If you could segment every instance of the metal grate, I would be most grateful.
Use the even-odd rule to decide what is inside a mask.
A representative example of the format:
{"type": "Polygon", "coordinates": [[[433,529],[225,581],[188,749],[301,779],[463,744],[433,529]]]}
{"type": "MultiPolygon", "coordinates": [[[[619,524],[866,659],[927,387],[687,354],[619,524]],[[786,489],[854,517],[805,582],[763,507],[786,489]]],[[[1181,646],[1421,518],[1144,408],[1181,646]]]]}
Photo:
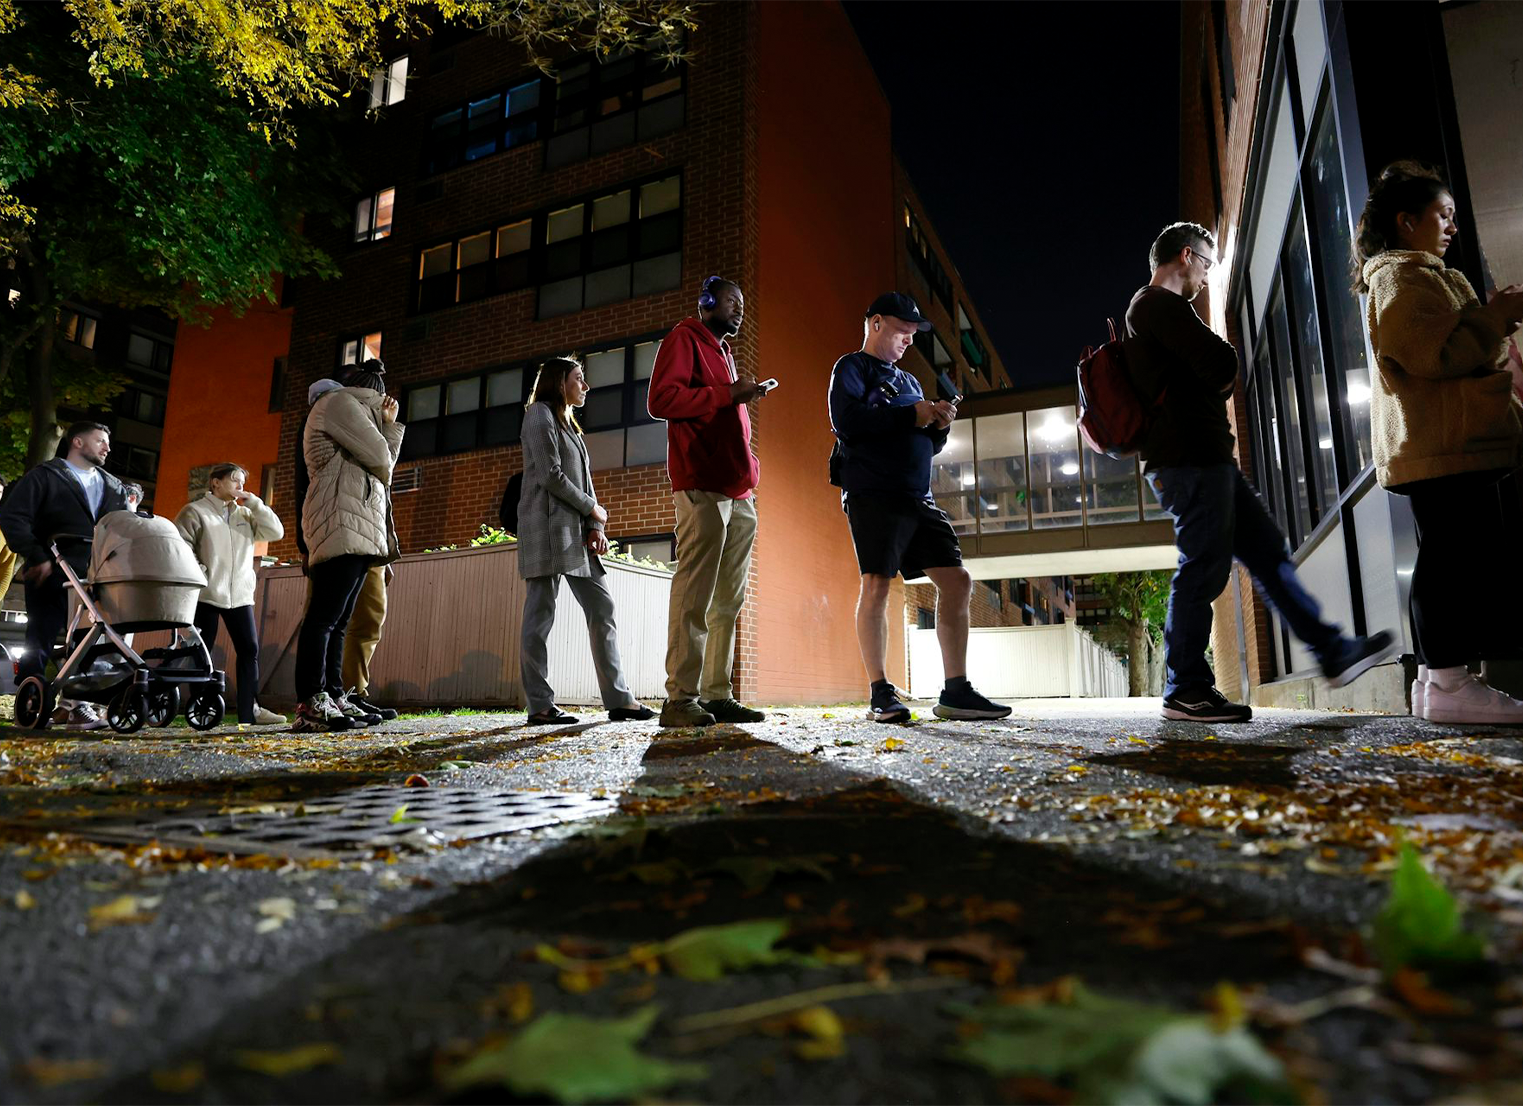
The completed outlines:
{"type": "Polygon", "coordinates": [[[614,800],[575,792],[490,791],[468,788],[371,787],[312,801],[192,812],[180,810],[150,812],[128,819],[86,818],[49,827],[92,839],[116,842],[158,842],[162,845],[242,854],[271,853],[296,857],[323,857],[387,847],[421,849],[459,841],[485,838],[613,813],[614,800]]]}
{"type": "Polygon", "coordinates": [[[394,470],[391,490],[393,494],[415,491],[423,485],[422,465],[414,465],[406,468],[398,468],[394,470]]]}

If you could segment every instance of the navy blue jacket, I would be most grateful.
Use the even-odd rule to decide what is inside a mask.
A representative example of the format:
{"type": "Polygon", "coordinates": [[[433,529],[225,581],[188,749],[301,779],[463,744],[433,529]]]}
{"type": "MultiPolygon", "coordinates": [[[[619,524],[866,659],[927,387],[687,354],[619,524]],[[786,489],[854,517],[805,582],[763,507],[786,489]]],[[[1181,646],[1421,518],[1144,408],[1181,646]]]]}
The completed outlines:
{"type": "Polygon", "coordinates": [[[916,428],[914,405],[925,397],[915,376],[894,365],[860,351],[839,358],[832,372],[829,394],[829,410],[833,432],[842,444],[845,454],[841,472],[844,493],[903,495],[919,499],[930,498],[932,458],[945,446],[950,429],[916,428]]]}

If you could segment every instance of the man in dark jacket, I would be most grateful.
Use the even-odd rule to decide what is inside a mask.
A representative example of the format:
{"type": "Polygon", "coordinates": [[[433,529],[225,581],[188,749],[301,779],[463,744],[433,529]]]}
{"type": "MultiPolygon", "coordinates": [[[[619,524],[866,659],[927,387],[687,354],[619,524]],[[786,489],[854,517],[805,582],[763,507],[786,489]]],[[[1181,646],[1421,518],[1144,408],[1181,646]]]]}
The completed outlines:
{"type": "MultiPolygon", "coordinates": [[[[96,520],[109,511],[127,509],[123,485],[103,468],[110,451],[110,429],[96,422],[82,422],[70,426],[65,437],[67,453],[32,469],[15,483],[0,504],[0,533],[25,564],[22,571],[27,615],[26,649],[17,666],[17,683],[32,675],[42,675],[53,646],[67,624],[68,606],[64,575],[55,563],[50,547],[62,535],[92,536],[96,520]]],[[[59,541],[60,553],[77,575],[86,576],[91,546],[82,541],[59,541]]]]}
{"type": "Polygon", "coordinates": [[[870,683],[870,720],[907,723],[912,715],[886,676],[887,604],[892,578],[901,572],[906,580],[925,575],[937,586],[937,627],[946,683],[933,713],[948,719],[993,719],[1008,716],[1012,708],[988,701],[965,678],[971,578],[962,565],[960,546],[947,515],[936,506],[931,494],[932,458],[945,446],[957,408],[949,401],[927,401],[916,378],[897,366],[918,331],[931,327],[911,298],[893,291],[878,297],[865,313],[863,348],[838,360],[831,375],[828,413],[841,450],[840,483],[862,580],[856,618],[859,645],[870,683]]]}
{"type": "Polygon", "coordinates": [[[1126,315],[1128,364],[1143,395],[1163,396],[1142,450],[1147,479],[1163,508],[1172,517],[1180,560],[1172,585],[1165,631],[1166,681],[1162,718],[1211,722],[1248,722],[1251,708],[1228,701],[1214,686],[1214,675],[1204,655],[1210,639],[1213,601],[1225,590],[1234,556],[1245,565],[1268,601],[1319,660],[1324,675],[1335,688],[1348,684],[1394,651],[1393,637],[1383,631],[1368,637],[1349,637],[1322,619],[1317,601],[1300,584],[1283,534],[1237,465],[1225,403],[1237,384],[1237,351],[1203,322],[1192,307],[1216,261],[1212,235],[1198,224],[1183,222],[1165,228],[1150,250],[1151,282],[1135,294],[1126,315]]]}

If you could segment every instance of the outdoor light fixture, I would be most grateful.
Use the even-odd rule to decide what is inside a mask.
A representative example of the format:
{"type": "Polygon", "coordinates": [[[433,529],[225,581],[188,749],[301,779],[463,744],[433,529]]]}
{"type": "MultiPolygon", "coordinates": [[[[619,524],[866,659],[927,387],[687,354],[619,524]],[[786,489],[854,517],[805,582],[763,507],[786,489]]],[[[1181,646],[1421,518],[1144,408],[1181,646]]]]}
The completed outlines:
{"type": "Polygon", "coordinates": [[[972,487],[975,482],[975,478],[974,474],[971,470],[963,472],[961,480],[963,487],[972,487]]]}
{"type": "Polygon", "coordinates": [[[1333,443],[1331,438],[1324,438],[1319,440],[1318,445],[1319,449],[1326,450],[1331,450],[1333,447],[1333,443]]]}
{"type": "Polygon", "coordinates": [[[1075,462],[1071,461],[1063,464],[1060,470],[1063,475],[1073,476],[1079,472],[1079,465],[1075,462]]]}
{"type": "Polygon", "coordinates": [[[1057,441],[1072,431],[1071,427],[1059,418],[1054,416],[1049,418],[1037,431],[1038,435],[1048,441],[1057,441]]]}

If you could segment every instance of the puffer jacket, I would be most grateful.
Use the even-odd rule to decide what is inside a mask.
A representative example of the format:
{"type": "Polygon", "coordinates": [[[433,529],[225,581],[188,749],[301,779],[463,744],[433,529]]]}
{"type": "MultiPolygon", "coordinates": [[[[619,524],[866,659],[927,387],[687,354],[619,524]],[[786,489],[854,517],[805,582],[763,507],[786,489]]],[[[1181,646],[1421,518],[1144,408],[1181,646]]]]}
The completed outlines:
{"type": "Polygon", "coordinates": [[[1457,474],[1516,468],[1523,445],[1523,411],[1514,397],[1510,373],[1503,366],[1505,335],[1483,311],[1479,299],[1463,273],[1446,268],[1441,258],[1427,252],[1393,250],[1380,253],[1365,263],[1364,276],[1370,290],[1366,321],[1377,367],[1371,395],[1372,445],[1379,483],[1386,488],[1457,474]]]}
{"type": "Polygon", "coordinates": [[[228,510],[228,505],[209,491],[180,510],[174,523],[192,549],[208,581],[200,596],[199,602],[222,610],[253,605],[256,579],[253,561],[255,543],[277,541],[284,537],[283,524],[273,510],[256,496],[248,494],[243,504],[228,510]]]}
{"type": "Polygon", "coordinates": [[[391,517],[389,487],[405,429],[400,422],[385,423],[381,412],[384,396],[372,389],[350,387],[331,391],[319,398],[310,410],[303,436],[303,454],[311,479],[302,510],[302,525],[308,549],[308,564],[315,565],[345,554],[371,557],[377,565],[388,563],[399,557],[399,545],[391,517]]]}

